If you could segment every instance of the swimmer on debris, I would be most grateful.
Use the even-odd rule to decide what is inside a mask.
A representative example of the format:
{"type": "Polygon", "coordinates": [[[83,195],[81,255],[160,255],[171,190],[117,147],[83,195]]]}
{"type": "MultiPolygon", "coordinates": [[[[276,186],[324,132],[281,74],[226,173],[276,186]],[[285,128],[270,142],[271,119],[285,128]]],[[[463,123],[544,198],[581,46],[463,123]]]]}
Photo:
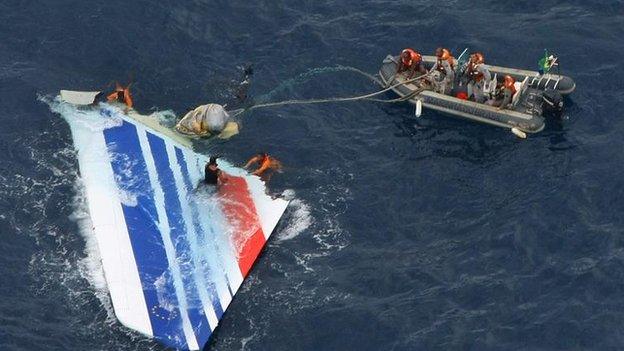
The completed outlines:
{"type": "Polygon", "coordinates": [[[219,169],[217,162],[217,157],[210,157],[209,161],[205,167],[205,176],[204,183],[211,185],[217,185],[215,186],[221,185],[227,182],[227,177],[226,173],[219,169]]]}
{"type": "Polygon", "coordinates": [[[270,156],[265,152],[263,152],[258,154],[253,157],[245,164],[244,168],[246,169],[250,167],[251,165],[258,164],[259,168],[252,172],[253,175],[261,176],[266,175],[267,171],[271,170],[276,171],[280,171],[282,168],[281,162],[274,158],[270,156]]]}

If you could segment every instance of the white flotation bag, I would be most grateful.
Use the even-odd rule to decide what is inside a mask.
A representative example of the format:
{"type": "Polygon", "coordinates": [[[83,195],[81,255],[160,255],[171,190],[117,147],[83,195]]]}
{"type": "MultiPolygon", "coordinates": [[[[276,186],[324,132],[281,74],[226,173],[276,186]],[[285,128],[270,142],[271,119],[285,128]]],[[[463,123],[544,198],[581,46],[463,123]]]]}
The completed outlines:
{"type": "Polygon", "coordinates": [[[207,105],[202,105],[189,112],[180,120],[176,126],[176,131],[186,134],[204,135],[209,134],[220,134],[226,126],[230,118],[229,114],[225,110],[223,106],[218,104],[205,104],[207,105]]]}

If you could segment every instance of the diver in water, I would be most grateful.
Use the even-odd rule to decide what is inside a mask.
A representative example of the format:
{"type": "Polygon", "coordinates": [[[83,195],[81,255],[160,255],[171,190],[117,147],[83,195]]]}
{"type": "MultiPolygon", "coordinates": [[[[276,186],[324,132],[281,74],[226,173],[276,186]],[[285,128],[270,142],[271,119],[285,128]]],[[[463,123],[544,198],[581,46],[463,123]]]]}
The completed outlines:
{"type": "Polygon", "coordinates": [[[211,185],[220,185],[227,182],[227,176],[223,171],[218,168],[217,161],[217,157],[210,157],[209,161],[205,167],[205,174],[204,183],[211,185]]]}
{"type": "Polygon", "coordinates": [[[488,86],[491,80],[491,74],[484,64],[484,57],[482,53],[476,52],[471,55],[469,62],[466,68],[465,74],[468,80],[467,88],[468,98],[474,97],[474,101],[480,103],[485,102],[484,87],[488,86]]]}
{"type": "Polygon", "coordinates": [[[422,61],[422,57],[421,54],[410,48],[407,48],[402,51],[400,56],[400,60],[397,65],[397,69],[396,74],[397,75],[403,72],[409,72],[407,78],[411,79],[417,71],[422,75],[427,73],[422,61]]]}
{"type": "Polygon", "coordinates": [[[238,85],[234,95],[238,100],[241,104],[247,99],[249,87],[251,83],[251,77],[253,74],[253,69],[252,64],[247,64],[242,67],[243,71],[243,75],[242,79],[238,85]]]}
{"type": "Polygon", "coordinates": [[[448,94],[452,90],[455,76],[454,73],[454,58],[448,49],[440,47],[436,49],[435,54],[437,58],[436,62],[430,70],[430,72],[439,71],[441,75],[440,84],[440,92],[444,94],[448,94]]]}
{"type": "MultiPolygon", "coordinates": [[[[252,164],[259,164],[259,168],[252,172],[253,175],[263,176],[267,174],[265,173],[270,170],[278,171],[281,170],[282,166],[280,162],[274,158],[270,156],[265,152],[261,152],[263,153],[259,153],[253,157],[246,163],[244,167],[245,169],[249,168],[252,164]]],[[[268,173],[268,177],[272,176],[268,173]]]]}

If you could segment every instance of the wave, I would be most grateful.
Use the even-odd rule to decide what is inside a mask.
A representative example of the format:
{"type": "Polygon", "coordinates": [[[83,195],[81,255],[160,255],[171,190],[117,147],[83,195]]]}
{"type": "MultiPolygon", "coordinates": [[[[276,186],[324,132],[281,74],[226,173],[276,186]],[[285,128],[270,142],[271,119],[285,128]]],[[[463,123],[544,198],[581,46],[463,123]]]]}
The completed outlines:
{"type": "Polygon", "coordinates": [[[277,241],[283,241],[290,240],[297,237],[306,230],[313,224],[313,220],[309,205],[302,200],[295,197],[295,191],[290,189],[284,191],[282,195],[288,200],[290,200],[287,224],[285,228],[277,234],[277,241]]]}

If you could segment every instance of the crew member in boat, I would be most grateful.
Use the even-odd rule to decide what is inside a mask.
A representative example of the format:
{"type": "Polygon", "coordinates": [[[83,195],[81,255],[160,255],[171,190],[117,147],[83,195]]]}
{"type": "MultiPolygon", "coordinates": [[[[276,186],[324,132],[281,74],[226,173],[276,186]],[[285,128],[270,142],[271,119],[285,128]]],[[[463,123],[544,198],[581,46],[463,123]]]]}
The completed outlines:
{"type": "Polygon", "coordinates": [[[261,152],[254,156],[245,164],[244,168],[246,169],[255,164],[260,167],[251,173],[255,175],[262,176],[266,174],[266,172],[270,170],[277,171],[281,170],[282,166],[280,162],[276,159],[270,156],[265,152],[261,152]]]}
{"type": "Polygon", "coordinates": [[[481,103],[485,101],[484,87],[489,86],[491,79],[491,73],[484,64],[484,58],[483,54],[479,52],[474,52],[470,57],[469,62],[466,68],[465,74],[468,80],[467,89],[468,98],[473,97],[474,101],[481,103]]]}
{"type": "Polygon", "coordinates": [[[440,72],[441,77],[440,81],[441,83],[440,92],[444,93],[448,93],[452,90],[454,81],[454,58],[449,50],[445,48],[438,47],[435,52],[437,59],[430,72],[436,71],[440,72]]]}
{"type": "Polygon", "coordinates": [[[397,70],[396,74],[399,74],[403,72],[409,72],[407,78],[411,79],[414,75],[417,70],[421,75],[427,73],[422,61],[422,57],[420,53],[410,48],[407,48],[402,51],[400,56],[400,60],[397,66],[397,70]]]}
{"type": "Polygon", "coordinates": [[[219,169],[217,162],[217,157],[210,157],[209,162],[205,166],[205,176],[204,181],[206,184],[213,185],[217,186],[227,182],[227,176],[223,171],[219,169]]]}
{"type": "Polygon", "coordinates": [[[497,106],[497,109],[500,110],[508,108],[511,103],[516,92],[515,83],[515,79],[509,75],[505,75],[503,82],[497,89],[497,93],[493,99],[486,103],[493,106],[497,106]]]}
{"type": "Polygon", "coordinates": [[[133,108],[133,102],[132,97],[130,91],[130,85],[123,87],[118,83],[116,83],[116,88],[112,93],[107,96],[107,102],[117,102],[125,105],[129,108],[133,108]]]}

